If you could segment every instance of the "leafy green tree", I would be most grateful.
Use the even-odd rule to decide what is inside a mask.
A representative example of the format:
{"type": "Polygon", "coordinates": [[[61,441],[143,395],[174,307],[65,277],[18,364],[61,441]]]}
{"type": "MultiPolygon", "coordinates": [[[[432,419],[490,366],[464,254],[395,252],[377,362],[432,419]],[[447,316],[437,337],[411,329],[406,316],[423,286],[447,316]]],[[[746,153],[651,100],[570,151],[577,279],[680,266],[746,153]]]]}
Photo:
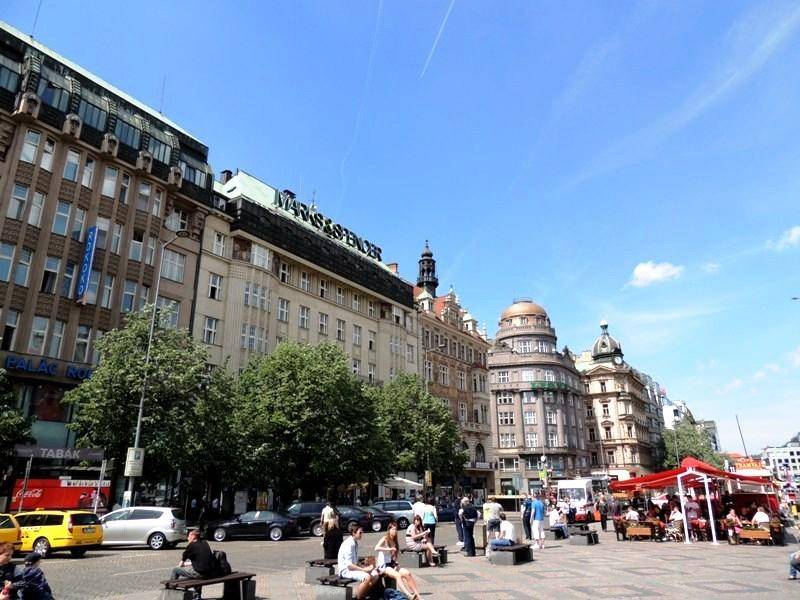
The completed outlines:
{"type": "Polygon", "coordinates": [[[242,478],[259,485],[269,485],[285,498],[297,487],[306,494],[314,490],[323,494],[331,487],[382,478],[389,474],[391,460],[386,430],[373,397],[363,394],[363,385],[352,375],[347,355],[335,344],[304,345],[284,341],[271,355],[256,358],[247,365],[239,380],[240,398],[236,411],[234,428],[241,436],[243,459],[242,478]]]}
{"type": "MultiPolygon", "coordinates": [[[[230,417],[233,386],[231,377],[207,369],[207,354],[205,348],[191,337],[187,330],[156,328],[152,342],[142,425],[141,447],[145,449],[145,480],[158,480],[176,469],[203,470],[226,462],[228,448],[212,438],[230,417]],[[222,456],[215,459],[214,451],[222,452],[222,456]]],[[[66,393],[63,401],[76,409],[70,428],[76,432],[78,445],[103,447],[109,457],[123,465],[127,447],[133,445],[139,402],[145,374],[145,355],[153,305],[129,315],[124,327],[109,332],[97,342],[101,360],[90,379],[66,393]]]]}
{"type": "Polygon", "coordinates": [[[418,376],[407,374],[400,374],[381,388],[375,388],[369,392],[377,398],[383,418],[389,430],[392,444],[392,455],[395,459],[395,471],[406,470],[421,473],[430,468],[435,480],[459,476],[469,455],[460,448],[461,439],[457,425],[449,409],[437,398],[429,394],[418,376]]]}
{"type": "Polygon", "coordinates": [[[662,469],[673,469],[680,465],[676,462],[676,448],[679,461],[690,456],[719,468],[724,466],[724,456],[714,451],[709,435],[705,430],[698,428],[685,417],[671,429],[664,429],[662,436],[662,452],[663,460],[662,469]]]}
{"type": "Polygon", "coordinates": [[[15,444],[32,442],[31,430],[32,420],[26,417],[16,408],[16,395],[8,379],[7,373],[4,369],[0,369],[0,457],[7,457],[11,456],[15,444]]]}

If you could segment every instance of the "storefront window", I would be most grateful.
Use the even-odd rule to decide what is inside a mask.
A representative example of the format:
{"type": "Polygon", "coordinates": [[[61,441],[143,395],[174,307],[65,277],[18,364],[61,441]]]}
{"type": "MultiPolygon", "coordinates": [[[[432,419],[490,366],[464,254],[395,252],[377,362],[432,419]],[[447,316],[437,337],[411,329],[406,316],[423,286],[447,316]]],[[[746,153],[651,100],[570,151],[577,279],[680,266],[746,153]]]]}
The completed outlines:
{"type": "Polygon", "coordinates": [[[69,418],[69,408],[61,403],[65,389],[41,385],[31,385],[27,384],[20,387],[20,406],[24,414],[35,417],[36,421],[67,422],[69,418]]]}

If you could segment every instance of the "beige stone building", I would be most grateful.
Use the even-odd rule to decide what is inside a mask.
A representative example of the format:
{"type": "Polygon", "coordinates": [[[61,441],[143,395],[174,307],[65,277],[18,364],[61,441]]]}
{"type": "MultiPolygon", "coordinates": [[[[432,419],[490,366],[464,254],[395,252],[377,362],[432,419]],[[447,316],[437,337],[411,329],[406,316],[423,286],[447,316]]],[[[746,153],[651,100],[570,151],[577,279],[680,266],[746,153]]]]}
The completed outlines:
{"type": "Polygon", "coordinates": [[[498,466],[495,476],[497,490],[502,494],[541,489],[540,473],[549,480],[589,475],[589,468],[582,383],[571,352],[566,348],[558,352],[556,333],[544,308],[530,301],[518,300],[503,311],[494,343],[489,353],[490,387],[492,406],[491,426],[498,466]]]}
{"type": "Polygon", "coordinates": [[[402,372],[417,372],[419,332],[411,285],[400,278],[395,269],[382,262],[380,247],[320,213],[316,206],[303,204],[289,190],[279,191],[241,170],[234,175],[227,171],[215,186],[218,204],[226,206],[226,214],[214,214],[207,219],[199,268],[193,334],[208,346],[212,362],[240,372],[254,355],[270,353],[283,339],[307,343],[335,342],[350,356],[352,371],[366,381],[379,384],[402,372]]]}
{"type": "Polygon", "coordinates": [[[487,355],[489,347],[485,334],[479,331],[477,322],[461,304],[452,288],[445,296],[437,296],[436,262],[427,242],[419,262],[419,274],[415,295],[420,315],[422,376],[431,394],[441,399],[450,410],[454,419],[458,424],[462,439],[462,446],[469,456],[462,479],[441,485],[441,493],[450,495],[468,492],[481,499],[494,490],[494,484],[490,416],[490,404],[487,384],[488,378],[487,355]]]}
{"type": "Polygon", "coordinates": [[[596,476],[605,475],[622,480],[654,472],[654,449],[650,431],[652,414],[643,376],[625,362],[621,344],[608,333],[608,325],[604,320],[601,324],[601,334],[595,341],[591,350],[584,351],[576,360],[576,365],[582,376],[586,411],[586,422],[592,474],[596,476]]]}

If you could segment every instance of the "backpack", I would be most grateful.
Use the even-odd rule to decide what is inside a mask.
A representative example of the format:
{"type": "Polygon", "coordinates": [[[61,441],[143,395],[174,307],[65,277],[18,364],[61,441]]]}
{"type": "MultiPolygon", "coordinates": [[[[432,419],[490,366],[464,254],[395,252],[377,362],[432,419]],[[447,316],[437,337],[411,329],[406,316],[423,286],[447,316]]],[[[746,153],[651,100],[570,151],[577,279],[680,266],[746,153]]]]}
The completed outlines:
{"type": "Polygon", "coordinates": [[[232,569],[230,564],[227,559],[227,555],[224,551],[214,550],[212,553],[214,565],[213,571],[215,576],[224,576],[232,573],[232,569]]]}
{"type": "Polygon", "coordinates": [[[408,598],[405,594],[398,590],[390,588],[386,588],[383,596],[384,600],[408,600],[408,598]]]}

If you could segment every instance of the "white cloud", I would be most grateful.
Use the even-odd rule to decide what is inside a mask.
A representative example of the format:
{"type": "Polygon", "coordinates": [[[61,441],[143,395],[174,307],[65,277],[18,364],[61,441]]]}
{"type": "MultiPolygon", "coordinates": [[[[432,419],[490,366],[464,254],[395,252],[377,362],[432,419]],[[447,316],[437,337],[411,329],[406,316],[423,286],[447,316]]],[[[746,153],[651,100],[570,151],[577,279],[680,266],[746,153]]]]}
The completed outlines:
{"type": "Polygon", "coordinates": [[[636,264],[629,285],[636,287],[645,287],[653,284],[671,280],[678,278],[681,274],[684,268],[683,266],[677,266],[668,262],[660,263],[656,263],[652,261],[636,264]]]}
{"type": "Polygon", "coordinates": [[[718,395],[725,395],[738,390],[743,387],[744,383],[743,379],[735,378],[728,383],[721,387],[717,392],[718,395]]]}
{"type": "Polygon", "coordinates": [[[800,345],[796,349],[789,354],[789,361],[792,366],[800,368],[800,345]]]}
{"type": "Polygon", "coordinates": [[[778,364],[774,363],[769,363],[764,366],[765,371],[766,370],[775,373],[780,372],[780,367],[778,364]]]}
{"type": "Polygon", "coordinates": [[[753,378],[754,381],[759,381],[765,378],[767,373],[763,370],[759,370],[754,373],[753,378]]]}
{"type": "Polygon", "coordinates": [[[767,242],[767,247],[776,251],[783,251],[793,247],[800,246],[800,225],[794,226],[784,232],[778,240],[776,241],[771,240],[767,242]]]}
{"type": "Polygon", "coordinates": [[[720,267],[719,263],[713,262],[709,262],[702,265],[701,268],[705,273],[710,274],[715,274],[719,272],[720,267]]]}

